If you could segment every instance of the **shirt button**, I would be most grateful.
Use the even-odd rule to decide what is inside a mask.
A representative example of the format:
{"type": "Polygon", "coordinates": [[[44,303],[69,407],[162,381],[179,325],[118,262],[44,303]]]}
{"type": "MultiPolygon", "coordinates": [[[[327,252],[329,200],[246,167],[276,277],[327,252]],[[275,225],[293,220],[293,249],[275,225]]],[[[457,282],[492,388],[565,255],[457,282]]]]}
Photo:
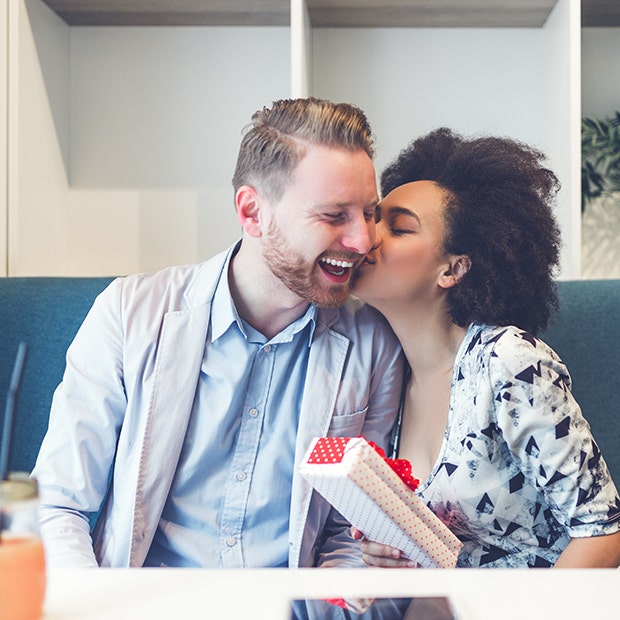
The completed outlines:
{"type": "Polygon", "coordinates": [[[226,543],[228,547],[233,547],[235,546],[237,541],[236,540],[234,537],[229,537],[227,538],[226,539],[226,543]]]}
{"type": "Polygon", "coordinates": [[[248,413],[249,413],[250,416],[254,418],[258,416],[259,413],[257,409],[255,408],[251,408],[248,413]]]}
{"type": "Polygon", "coordinates": [[[272,346],[268,344],[266,345],[263,347],[264,352],[269,353],[271,350],[272,346]]]}
{"type": "Polygon", "coordinates": [[[236,477],[238,481],[243,481],[247,478],[247,474],[245,472],[241,471],[239,472],[237,472],[236,477]]]}

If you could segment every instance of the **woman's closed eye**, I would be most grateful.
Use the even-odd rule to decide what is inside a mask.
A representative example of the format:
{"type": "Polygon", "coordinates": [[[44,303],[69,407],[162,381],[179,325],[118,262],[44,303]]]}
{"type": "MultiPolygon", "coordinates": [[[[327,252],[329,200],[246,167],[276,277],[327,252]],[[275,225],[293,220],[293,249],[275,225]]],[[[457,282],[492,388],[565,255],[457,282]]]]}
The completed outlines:
{"type": "Polygon", "coordinates": [[[407,208],[398,206],[381,207],[381,220],[393,236],[400,236],[408,234],[414,234],[420,231],[420,221],[418,216],[412,211],[407,208]]]}
{"type": "Polygon", "coordinates": [[[409,234],[416,234],[419,230],[419,221],[416,216],[408,215],[399,214],[392,218],[387,222],[391,235],[398,236],[409,234]]]}

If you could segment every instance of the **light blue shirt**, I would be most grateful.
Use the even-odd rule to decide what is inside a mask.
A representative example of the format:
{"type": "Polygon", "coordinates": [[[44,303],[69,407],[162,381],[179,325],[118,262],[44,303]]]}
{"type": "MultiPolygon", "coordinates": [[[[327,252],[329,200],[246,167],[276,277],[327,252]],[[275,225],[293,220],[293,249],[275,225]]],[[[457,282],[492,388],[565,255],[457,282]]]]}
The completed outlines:
{"type": "MultiPolygon", "coordinates": [[[[300,318],[269,340],[239,317],[231,297],[227,277],[222,277],[217,285],[196,394],[189,424],[178,466],[145,566],[242,567],[283,567],[288,565],[289,518],[296,435],[316,311],[314,305],[300,318]]],[[[222,273],[228,274],[228,262],[222,273]]]]}

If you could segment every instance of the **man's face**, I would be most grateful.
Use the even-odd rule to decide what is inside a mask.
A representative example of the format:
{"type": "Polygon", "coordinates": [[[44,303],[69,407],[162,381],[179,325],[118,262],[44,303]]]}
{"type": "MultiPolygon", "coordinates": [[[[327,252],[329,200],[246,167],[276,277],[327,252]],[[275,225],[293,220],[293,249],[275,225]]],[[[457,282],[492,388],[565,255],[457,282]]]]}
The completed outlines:
{"type": "Polygon", "coordinates": [[[277,201],[269,203],[267,211],[268,220],[262,240],[264,258],[271,271],[295,294],[322,307],[340,306],[350,294],[350,281],[353,267],[360,263],[373,246],[375,232],[375,211],[378,200],[374,168],[371,159],[363,150],[349,151],[308,144],[306,154],[294,171],[282,197],[277,201]]]}

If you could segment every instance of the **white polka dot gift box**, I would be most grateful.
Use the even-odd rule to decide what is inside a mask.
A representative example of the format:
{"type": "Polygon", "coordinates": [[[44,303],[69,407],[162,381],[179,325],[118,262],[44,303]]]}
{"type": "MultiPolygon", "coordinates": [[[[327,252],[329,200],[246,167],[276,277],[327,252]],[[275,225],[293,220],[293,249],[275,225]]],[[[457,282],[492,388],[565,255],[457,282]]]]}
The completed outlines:
{"type": "Polygon", "coordinates": [[[462,544],[443,523],[412,490],[418,482],[411,476],[409,463],[400,459],[386,459],[381,450],[361,437],[352,438],[322,437],[313,440],[300,467],[300,473],[321,495],[370,540],[400,549],[406,557],[426,568],[438,567],[454,568],[462,544]],[[408,471],[403,471],[403,462],[408,466],[408,471]]]}

